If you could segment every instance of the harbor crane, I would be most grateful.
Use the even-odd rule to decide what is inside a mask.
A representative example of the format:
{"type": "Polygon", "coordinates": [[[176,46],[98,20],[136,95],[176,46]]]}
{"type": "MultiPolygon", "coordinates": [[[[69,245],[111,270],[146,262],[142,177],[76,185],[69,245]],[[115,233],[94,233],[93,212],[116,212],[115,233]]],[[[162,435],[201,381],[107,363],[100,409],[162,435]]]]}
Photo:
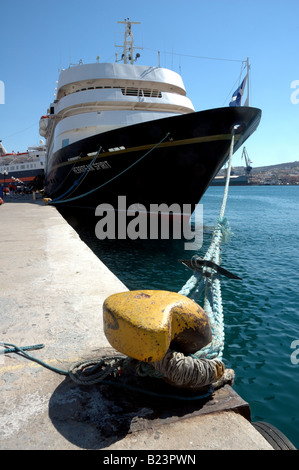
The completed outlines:
{"type": "Polygon", "coordinates": [[[245,160],[246,167],[245,168],[246,173],[249,177],[249,175],[252,169],[251,163],[252,165],[252,161],[249,159],[248,154],[245,147],[243,147],[242,156],[241,154],[241,159],[244,158],[245,160]]]}

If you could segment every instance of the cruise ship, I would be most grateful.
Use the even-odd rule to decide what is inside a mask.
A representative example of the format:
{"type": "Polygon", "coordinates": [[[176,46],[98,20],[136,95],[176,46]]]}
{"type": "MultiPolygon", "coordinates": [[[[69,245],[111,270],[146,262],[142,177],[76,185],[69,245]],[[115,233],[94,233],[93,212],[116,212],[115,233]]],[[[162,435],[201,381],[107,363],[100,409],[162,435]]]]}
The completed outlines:
{"type": "Polygon", "coordinates": [[[148,211],[151,204],[189,204],[194,208],[219,170],[228,158],[233,127],[235,131],[234,152],[238,149],[256,129],[261,117],[261,109],[245,106],[238,106],[237,100],[227,107],[196,111],[186,92],[182,77],[174,71],[158,66],[137,65],[140,54],[136,52],[132,30],[132,25],[137,23],[126,20],[118,23],[124,24],[125,30],[121,56],[115,63],[79,64],[60,71],[55,100],[50,104],[48,112],[40,118],[40,135],[46,139],[45,193],[50,203],[94,209],[100,204],[106,203],[117,209],[118,196],[126,196],[127,204],[140,204],[148,211]]]}
{"type": "Polygon", "coordinates": [[[7,152],[1,141],[0,142],[0,185],[6,189],[10,187],[14,187],[19,185],[34,189],[43,189],[44,185],[44,176],[46,149],[42,140],[39,145],[33,147],[29,147],[25,152],[7,152]]]}

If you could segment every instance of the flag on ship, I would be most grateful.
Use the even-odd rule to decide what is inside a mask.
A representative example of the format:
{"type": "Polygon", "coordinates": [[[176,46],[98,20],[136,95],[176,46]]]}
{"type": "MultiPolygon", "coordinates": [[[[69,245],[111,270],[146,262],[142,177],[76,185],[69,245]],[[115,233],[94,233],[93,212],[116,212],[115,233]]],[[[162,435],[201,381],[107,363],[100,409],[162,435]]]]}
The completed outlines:
{"type": "MultiPolygon", "coordinates": [[[[233,94],[232,97],[231,101],[229,104],[229,106],[233,107],[234,106],[241,106],[242,98],[244,93],[246,82],[248,77],[248,73],[243,80],[241,84],[233,94]]],[[[247,103],[247,100],[246,101],[247,103]]],[[[246,103],[245,104],[246,106],[246,103]]]]}

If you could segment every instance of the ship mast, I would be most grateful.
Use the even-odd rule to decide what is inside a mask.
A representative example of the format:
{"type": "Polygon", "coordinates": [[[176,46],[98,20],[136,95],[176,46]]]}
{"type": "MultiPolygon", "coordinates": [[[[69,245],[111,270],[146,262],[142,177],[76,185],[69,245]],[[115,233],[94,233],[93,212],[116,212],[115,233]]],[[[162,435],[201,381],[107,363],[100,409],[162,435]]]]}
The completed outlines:
{"type": "Polygon", "coordinates": [[[247,95],[246,100],[244,104],[244,106],[249,106],[249,98],[250,88],[250,84],[249,80],[250,76],[249,74],[250,70],[249,58],[248,57],[246,63],[247,75],[246,73],[247,79],[247,95]]]}
{"type": "MultiPolygon", "coordinates": [[[[141,56],[138,52],[135,57],[134,59],[134,53],[135,49],[144,49],[142,48],[136,48],[134,45],[134,40],[132,32],[132,28],[131,25],[134,24],[140,24],[140,22],[133,22],[129,21],[129,17],[123,21],[118,21],[119,24],[125,24],[126,26],[124,37],[124,43],[122,46],[118,45],[115,46],[117,47],[121,47],[123,50],[120,61],[121,59],[125,65],[129,63],[132,64],[137,61],[137,59],[141,56]]],[[[118,62],[118,58],[116,53],[116,62],[118,62]]]]}

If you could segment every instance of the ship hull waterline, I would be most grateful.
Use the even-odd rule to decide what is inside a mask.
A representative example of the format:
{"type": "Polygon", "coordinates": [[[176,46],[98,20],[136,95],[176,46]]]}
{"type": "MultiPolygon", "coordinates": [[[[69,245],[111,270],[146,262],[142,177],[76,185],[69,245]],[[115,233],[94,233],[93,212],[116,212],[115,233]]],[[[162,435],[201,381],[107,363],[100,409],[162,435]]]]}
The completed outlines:
{"type": "Polygon", "coordinates": [[[89,137],[62,148],[53,155],[51,168],[47,169],[45,184],[45,194],[52,199],[52,203],[60,206],[95,209],[99,204],[110,204],[117,210],[118,196],[125,196],[127,205],[136,204],[143,205],[149,212],[151,204],[190,204],[193,210],[198,203],[215,176],[227,160],[229,153],[232,129],[236,126],[234,153],[256,129],[261,117],[261,112],[258,108],[241,107],[213,109],[124,127],[89,137]],[[94,155],[100,150],[98,157],[94,155]]]}
{"type": "Polygon", "coordinates": [[[15,182],[16,179],[20,181],[26,185],[28,185],[33,182],[36,177],[38,176],[42,177],[44,174],[44,170],[40,169],[32,169],[34,170],[26,171],[10,171],[8,176],[4,179],[2,175],[1,174],[0,181],[0,185],[2,184],[6,186],[10,184],[20,184],[15,182]]]}
{"type": "MultiPolygon", "coordinates": [[[[232,186],[246,186],[251,184],[249,178],[246,176],[240,176],[236,177],[230,177],[229,185],[232,186]]],[[[225,186],[226,182],[226,177],[224,176],[225,177],[217,178],[217,177],[211,182],[210,186],[225,186]]]]}

